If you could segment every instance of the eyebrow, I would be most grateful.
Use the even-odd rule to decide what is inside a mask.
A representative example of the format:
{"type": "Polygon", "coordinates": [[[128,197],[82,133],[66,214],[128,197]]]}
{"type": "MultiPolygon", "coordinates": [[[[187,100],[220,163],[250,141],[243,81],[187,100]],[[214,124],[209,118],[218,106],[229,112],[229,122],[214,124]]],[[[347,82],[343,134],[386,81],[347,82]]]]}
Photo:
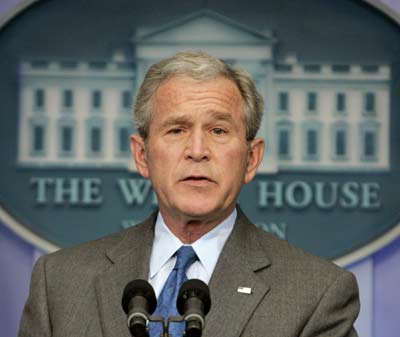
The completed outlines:
{"type": "MultiPolygon", "coordinates": [[[[190,116],[184,115],[180,115],[182,116],[172,116],[168,118],[161,124],[161,128],[167,128],[172,126],[181,125],[188,125],[192,124],[192,119],[190,116]]],[[[233,120],[232,116],[231,114],[227,112],[223,112],[215,110],[211,110],[207,113],[209,113],[213,121],[223,121],[232,122],[233,120]]]]}
{"type": "Polygon", "coordinates": [[[190,117],[183,115],[181,116],[175,116],[167,118],[161,125],[161,128],[166,128],[177,125],[188,125],[192,123],[190,117]]]}
{"type": "Polygon", "coordinates": [[[227,112],[223,112],[214,110],[212,112],[211,110],[211,115],[214,120],[220,120],[225,121],[232,122],[233,118],[232,119],[232,114],[227,112]]]}

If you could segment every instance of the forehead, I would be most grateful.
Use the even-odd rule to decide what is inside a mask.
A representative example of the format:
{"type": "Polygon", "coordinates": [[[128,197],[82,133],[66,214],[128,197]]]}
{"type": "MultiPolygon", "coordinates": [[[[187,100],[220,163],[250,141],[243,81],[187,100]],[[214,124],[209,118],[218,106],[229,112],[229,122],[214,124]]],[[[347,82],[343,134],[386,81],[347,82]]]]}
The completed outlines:
{"type": "Polygon", "coordinates": [[[197,81],[189,77],[173,77],[160,85],[155,93],[153,103],[153,108],[156,115],[157,115],[175,112],[179,112],[183,113],[196,111],[201,112],[209,110],[213,111],[228,112],[240,116],[243,114],[244,106],[243,100],[239,90],[233,81],[224,77],[218,77],[214,79],[206,81],[197,81]]]}

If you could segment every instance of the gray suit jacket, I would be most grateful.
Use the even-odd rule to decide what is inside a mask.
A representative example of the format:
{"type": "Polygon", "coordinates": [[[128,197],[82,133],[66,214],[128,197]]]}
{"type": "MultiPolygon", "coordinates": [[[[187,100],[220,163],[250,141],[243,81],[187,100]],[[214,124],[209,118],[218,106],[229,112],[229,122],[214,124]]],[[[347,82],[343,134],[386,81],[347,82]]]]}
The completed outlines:
{"type": "MultiPolygon", "coordinates": [[[[330,263],[308,254],[273,236],[258,229],[240,212],[235,227],[222,252],[209,284],[212,300],[212,308],[206,319],[204,337],[252,337],[263,336],[276,337],[349,336],[357,336],[353,326],[359,310],[357,285],[354,276],[330,263]],[[239,286],[251,288],[251,294],[244,294],[237,291],[239,286]]],[[[100,337],[129,337],[130,333],[126,326],[126,317],[120,305],[123,288],[128,282],[138,278],[147,279],[155,219],[154,215],[143,223],[118,234],[73,248],[62,250],[39,259],[33,271],[30,292],[21,321],[19,337],[100,337]]]]}

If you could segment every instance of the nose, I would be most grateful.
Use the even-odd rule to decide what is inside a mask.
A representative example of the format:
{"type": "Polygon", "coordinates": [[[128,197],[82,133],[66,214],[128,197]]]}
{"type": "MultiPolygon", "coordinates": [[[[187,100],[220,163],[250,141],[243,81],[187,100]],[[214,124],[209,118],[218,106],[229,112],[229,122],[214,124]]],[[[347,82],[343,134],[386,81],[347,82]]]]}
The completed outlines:
{"type": "Polygon", "coordinates": [[[188,139],[185,148],[185,159],[196,161],[196,162],[207,161],[210,159],[210,151],[208,142],[207,137],[202,130],[194,130],[188,139]]]}

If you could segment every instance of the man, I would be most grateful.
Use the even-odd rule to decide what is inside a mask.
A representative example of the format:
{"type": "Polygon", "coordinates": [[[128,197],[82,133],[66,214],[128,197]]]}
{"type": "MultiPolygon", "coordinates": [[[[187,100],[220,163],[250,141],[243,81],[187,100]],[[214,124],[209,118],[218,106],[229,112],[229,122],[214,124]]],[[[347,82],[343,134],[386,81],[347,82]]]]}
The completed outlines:
{"type": "Polygon", "coordinates": [[[359,310],[357,286],[352,274],[300,250],[253,226],[236,204],[241,187],[252,180],[261,161],[264,149],[264,140],[255,137],[260,124],[263,107],[262,99],[249,75],[201,52],[183,52],[150,67],[137,96],[135,111],[135,121],[139,134],[131,137],[132,151],[139,173],[151,180],[158,199],[159,211],[141,224],[121,233],[70,249],[62,250],[38,260],[32,277],[31,290],[21,322],[20,337],[31,336],[102,336],[115,337],[130,336],[120,303],[123,287],[132,279],[148,279],[155,289],[159,302],[163,300],[164,284],[169,283],[177,258],[176,253],[182,245],[192,246],[196,256],[195,261],[184,268],[188,278],[202,278],[210,287],[212,307],[207,317],[203,336],[230,337],[249,336],[293,337],[330,336],[357,336],[353,326],[359,310]]]}

